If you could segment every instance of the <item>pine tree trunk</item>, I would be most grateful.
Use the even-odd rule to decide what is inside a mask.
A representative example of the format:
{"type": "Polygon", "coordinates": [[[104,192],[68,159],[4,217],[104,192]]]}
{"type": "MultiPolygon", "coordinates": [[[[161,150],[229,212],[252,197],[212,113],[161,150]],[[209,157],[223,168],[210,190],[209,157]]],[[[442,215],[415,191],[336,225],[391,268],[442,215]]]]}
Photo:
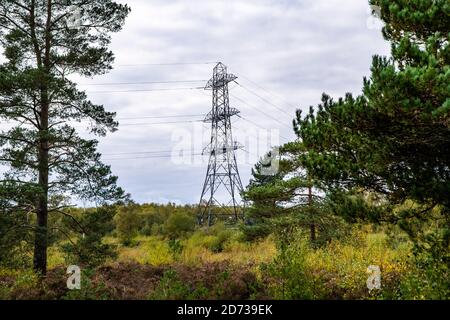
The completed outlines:
{"type": "Polygon", "coordinates": [[[45,275],[47,270],[47,248],[48,244],[47,237],[48,210],[46,202],[47,201],[39,200],[37,215],[37,228],[35,233],[34,254],[34,269],[42,275],[45,275]]]}
{"type": "MultiPolygon", "coordinates": [[[[311,223],[310,226],[310,238],[311,242],[315,242],[316,238],[316,227],[314,223],[311,223]]],[[[312,209],[313,200],[312,193],[312,187],[309,187],[308,190],[308,200],[310,209],[312,209]]]]}
{"type": "Polygon", "coordinates": [[[49,164],[48,141],[47,135],[48,121],[48,102],[46,89],[44,90],[41,98],[43,102],[41,109],[41,125],[43,129],[40,130],[39,157],[39,179],[38,183],[42,192],[39,196],[37,207],[37,227],[35,235],[34,254],[34,269],[44,275],[46,274],[47,268],[47,257],[48,235],[48,202],[49,164]]]}
{"type": "Polygon", "coordinates": [[[316,228],[314,223],[310,225],[310,236],[311,242],[315,242],[316,240],[316,228]]]}
{"type": "MultiPolygon", "coordinates": [[[[47,269],[48,228],[48,200],[49,178],[49,143],[48,139],[49,119],[49,108],[50,104],[49,97],[48,78],[50,75],[50,70],[51,24],[52,0],[47,0],[47,15],[45,41],[45,52],[43,64],[43,71],[44,75],[41,86],[41,99],[40,104],[41,106],[40,119],[38,160],[39,164],[39,179],[38,183],[41,190],[38,201],[37,210],[37,228],[35,236],[34,255],[34,269],[44,275],[46,275],[47,269]]],[[[38,65],[40,65],[40,53],[36,52],[38,59],[38,65]]]]}

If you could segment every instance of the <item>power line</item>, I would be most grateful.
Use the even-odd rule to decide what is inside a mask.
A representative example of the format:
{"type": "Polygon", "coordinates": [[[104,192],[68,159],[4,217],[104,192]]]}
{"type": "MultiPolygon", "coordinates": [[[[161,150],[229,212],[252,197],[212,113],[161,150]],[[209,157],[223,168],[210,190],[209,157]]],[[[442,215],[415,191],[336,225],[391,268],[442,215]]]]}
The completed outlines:
{"type": "MultiPolygon", "coordinates": [[[[267,128],[265,128],[259,125],[255,122],[246,118],[243,117],[239,115],[236,115],[243,120],[248,122],[264,130],[267,130],[267,128]]],[[[279,136],[284,139],[285,140],[287,141],[285,142],[289,142],[290,139],[287,138],[281,135],[279,136]]]]}
{"type": "Polygon", "coordinates": [[[254,95],[259,98],[263,101],[270,105],[279,111],[282,112],[290,117],[294,116],[292,115],[287,112],[270,101],[258,94],[254,91],[244,86],[237,82],[236,82],[240,87],[254,95]]]}
{"type": "Polygon", "coordinates": [[[78,84],[81,86],[107,86],[126,85],[131,85],[152,84],[160,84],[181,83],[190,83],[201,82],[205,82],[208,80],[174,80],[170,81],[157,81],[137,82],[127,82],[107,83],[94,83],[78,84]]]}
{"type": "MultiPolygon", "coordinates": [[[[154,122],[149,122],[137,123],[133,123],[119,124],[119,130],[120,128],[121,127],[139,126],[156,125],[175,124],[186,123],[190,123],[203,122],[203,120],[192,120],[190,121],[174,121],[154,122]]],[[[74,125],[73,127],[77,128],[81,128],[83,126],[79,125],[74,125]]]]}
{"type": "Polygon", "coordinates": [[[202,117],[205,115],[203,114],[199,114],[195,115],[177,115],[159,116],[153,116],[135,117],[117,118],[117,120],[130,120],[147,119],[155,119],[174,118],[179,118],[198,117],[202,117]]]}
{"type": "Polygon", "coordinates": [[[241,74],[239,74],[239,77],[244,79],[251,83],[260,89],[264,91],[268,94],[273,96],[277,96],[279,99],[284,100],[285,103],[295,109],[298,109],[298,107],[289,102],[281,95],[277,93],[272,90],[265,88],[254,81],[253,81],[247,77],[241,74]]]}
{"type": "Polygon", "coordinates": [[[246,105],[252,108],[268,117],[277,122],[283,125],[284,126],[286,126],[286,123],[284,123],[277,119],[273,117],[267,113],[254,106],[249,104],[245,101],[234,95],[230,93],[231,96],[236,99],[240,101],[246,105]]]}
{"type": "Polygon", "coordinates": [[[140,154],[152,154],[165,153],[172,152],[172,150],[164,150],[160,151],[149,151],[135,152],[131,152],[113,153],[104,153],[103,155],[109,156],[120,155],[140,154]]]}
{"type": "Polygon", "coordinates": [[[185,121],[171,121],[163,122],[141,123],[124,124],[120,124],[119,127],[120,129],[120,126],[131,126],[150,125],[156,125],[169,124],[188,123],[203,122],[203,120],[189,120],[185,121]]]}
{"type": "Polygon", "coordinates": [[[169,91],[188,90],[202,90],[205,88],[203,87],[187,87],[185,88],[167,88],[151,89],[147,89],[127,90],[123,90],[103,91],[87,91],[87,93],[97,93],[95,94],[102,93],[118,93],[137,92],[144,92],[163,91],[169,91]]]}
{"type": "MultiPolygon", "coordinates": [[[[121,121],[122,120],[131,120],[150,119],[156,119],[175,118],[180,118],[199,117],[203,117],[206,115],[202,114],[197,114],[195,115],[177,115],[157,116],[151,116],[131,117],[124,117],[116,118],[115,120],[121,121]]],[[[84,119],[80,121],[83,122],[91,121],[88,119],[84,119]]]]}
{"type": "Polygon", "coordinates": [[[204,65],[217,64],[217,62],[182,62],[180,63],[158,63],[138,64],[127,64],[115,65],[118,67],[126,67],[145,66],[170,66],[189,65],[204,65]]]}
{"type": "MultiPolygon", "coordinates": [[[[110,161],[123,160],[127,160],[144,159],[150,159],[167,158],[171,158],[174,156],[172,155],[155,155],[157,156],[139,157],[120,158],[102,159],[104,161],[110,161]]],[[[201,152],[197,154],[188,154],[184,156],[191,156],[189,157],[196,156],[202,156],[201,152]]]]}

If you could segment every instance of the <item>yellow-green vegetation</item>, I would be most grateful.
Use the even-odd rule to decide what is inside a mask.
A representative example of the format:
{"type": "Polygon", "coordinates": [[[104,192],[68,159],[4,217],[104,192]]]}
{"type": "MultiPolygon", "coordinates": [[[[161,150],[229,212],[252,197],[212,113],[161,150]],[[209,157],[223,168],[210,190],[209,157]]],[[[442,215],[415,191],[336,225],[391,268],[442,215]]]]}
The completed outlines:
{"type": "Polygon", "coordinates": [[[133,239],[136,245],[132,247],[120,247],[118,261],[127,262],[133,261],[142,264],[146,264],[156,266],[162,265],[166,265],[170,264],[174,262],[174,257],[170,249],[169,243],[160,237],[156,236],[140,236],[133,239]]]}
{"type": "MultiPolygon", "coordinates": [[[[346,237],[332,240],[328,243],[319,247],[312,246],[304,231],[299,231],[288,237],[285,244],[273,235],[252,243],[244,241],[240,230],[219,224],[211,228],[199,229],[179,239],[172,239],[159,235],[148,236],[140,235],[133,237],[130,245],[123,245],[119,238],[111,236],[104,238],[105,243],[117,246],[117,257],[109,260],[98,269],[86,269],[89,279],[84,280],[89,284],[83,292],[77,293],[75,298],[100,299],[112,298],[122,290],[134,293],[140,283],[154,283],[140,293],[142,298],[183,298],[198,299],[223,297],[219,285],[208,287],[209,279],[205,274],[217,272],[218,281],[230,281],[235,286],[247,281],[251,284],[249,289],[229,289],[224,297],[233,297],[289,299],[426,299],[434,297],[436,289],[422,280],[412,258],[412,244],[406,240],[395,241],[382,230],[374,230],[369,226],[356,226],[346,237]],[[370,265],[379,266],[381,270],[381,289],[370,292],[367,287],[368,274],[367,269],[370,265]],[[114,276],[115,285],[124,287],[112,292],[104,285],[105,272],[115,272],[125,279],[123,284],[114,276]],[[143,274],[138,275],[141,267],[143,274]]],[[[38,277],[32,271],[1,268],[0,273],[0,298],[27,297],[38,284],[38,277]]],[[[64,254],[55,245],[49,252],[50,269],[60,270],[50,277],[63,288],[50,294],[63,294],[62,298],[73,298],[74,293],[64,291],[66,261],[64,254]]]]}
{"type": "Polygon", "coordinates": [[[53,269],[60,266],[64,266],[65,264],[65,258],[63,253],[60,249],[59,247],[55,246],[49,248],[48,253],[48,258],[47,262],[50,269],[53,269]]]}
{"type": "Polygon", "coordinates": [[[198,231],[189,238],[181,242],[183,249],[179,257],[180,262],[188,264],[192,264],[210,262],[228,261],[235,264],[258,264],[262,262],[268,262],[274,258],[276,251],[275,243],[270,239],[268,239],[254,243],[245,243],[238,240],[239,233],[231,234],[230,238],[223,238],[219,232],[218,235],[209,234],[208,232],[198,231]]]}
{"type": "Polygon", "coordinates": [[[448,298],[448,270],[428,263],[415,254],[413,243],[400,229],[374,224],[352,224],[316,242],[311,241],[308,228],[274,228],[270,235],[249,241],[241,226],[227,226],[220,222],[210,227],[197,227],[190,208],[148,205],[142,207],[136,206],[118,212],[123,216],[111,225],[112,213],[101,222],[89,212],[74,211],[78,219],[104,232],[95,237],[70,233],[71,241],[63,237],[55,237],[48,252],[49,273],[42,283],[38,281],[39,277],[30,270],[30,264],[19,267],[3,265],[0,269],[0,299],[156,299],[160,298],[213,299],[431,299],[448,298]],[[73,264],[81,265],[84,284],[81,292],[68,291],[66,285],[66,267],[73,264]],[[368,266],[378,266],[381,271],[381,288],[370,291],[367,286],[368,266]],[[102,252],[107,253],[104,259],[97,258],[93,264],[91,258],[102,252]]]}
{"type": "Polygon", "coordinates": [[[345,290],[350,296],[358,290],[366,291],[366,283],[368,276],[367,268],[372,265],[380,267],[382,280],[386,285],[391,278],[405,274],[408,268],[408,257],[412,251],[409,244],[405,243],[395,249],[391,248],[388,243],[386,234],[382,233],[365,233],[361,231],[356,231],[353,236],[351,243],[339,241],[335,240],[325,247],[314,250],[308,250],[306,263],[312,274],[318,277],[325,275],[327,279],[327,283],[341,289],[345,290]]]}
{"type": "MultiPolygon", "coordinates": [[[[176,242],[179,247],[179,251],[171,245],[172,242],[160,236],[138,236],[133,239],[134,246],[129,247],[123,246],[119,246],[118,251],[118,262],[135,262],[148,265],[157,266],[171,265],[175,262],[188,265],[196,265],[204,263],[219,262],[227,261],[236,265],[243,264],[257,264],[271,261],[276,253],[276,247],[274,241],[270,238],[254,243],[247,243],[239,241],[237,232],[232,233],[233,237],[229,239],[221,239],[220,236],[214,235],[207,231],[197,231],[188,238],[180,240],[176,242]]],[[[111,243],[119,243],[117,239],[111,238],[107,241],[111,243]]]]}

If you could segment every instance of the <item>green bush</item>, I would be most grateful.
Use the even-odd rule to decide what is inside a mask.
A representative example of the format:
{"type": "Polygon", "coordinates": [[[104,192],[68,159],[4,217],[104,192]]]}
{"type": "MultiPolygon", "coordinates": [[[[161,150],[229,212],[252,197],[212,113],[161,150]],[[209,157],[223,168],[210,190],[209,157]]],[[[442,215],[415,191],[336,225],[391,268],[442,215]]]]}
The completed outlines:
{"type": "Polygon", "coordinates": [[[66,243],[61,246],[66,255],[66,261],[70,264],[75,264],[86,265],[92,267],[98,266],[104,263],[107,259],[114,258],[117,256],[114,245],[103,243],[103,238],[114,230],[113,218],[115,214],[115,211],[113,207],[102,207],[95,210],[84,213],[79,220],[79,224],[83,227],[83,231],[86,232],[81,235],[76,243],[66,243]]]}
{"type": "Polygon", "coordinates": [[[210,232],[213,236],[212,241],[208,244],[208,249],[215,253],[217,253],[222,252],[225,248],[227,243],[229,243],[234,234],[233,230],[232,230],[228,228],[222,224],[217,224],[211,228],[210,232]]]}
{"type": "Polygon", "coordinates": [[[437,261],[428,254],[426,253],[415,254],[413,265],[415,267],[407,273],[400,285],[400,295],[402,299],[415,300],[422,299],[433,300],[446,300],[450,299],[450,271],[448,265],[442,261],[437,261]]]}
{"type": "Polygon", "coordinates": [[[188,234],[193,232],[195,229],[196,221],[194,217],[186,213],[182,212],[175,212],[168,218],[164,225],[164,231],[165,235],[172,239],[176,239],[184,237],[188,234]]]}
{"type": "Polygon", "coordinates": [[[172,254],[176,255],[180,255],[182,252],[184,248],[183,244],[182,243],[179,239],[172,239],[168,241],[170,249],[172,253],[172,254]]]}
{"type": "Polygon", "coordinates": [[[149,300],[187,300],[206,299],[208,296],[208,290],[202,285],[200,285],[196,288],[190,288],[190,286],[183,282],[181,280],[175,270],[167,270],[164,274],[154,292],[149,295],[149,300]]]}
{"type": "Polygon", "coordinates": [[[80,290],[70,290],[60,299],[65,300],[107,300],[111,298],[105,285],[103,284],[96,284],[91,280],[95,274],[95,270],[91,269],[82,269],[81,274],[81,286],[80,290]]]}
{"type": "MultiPolygon", "coordinates": [[[[24,268],[31,267],[32,261],[30,253],[33,251],[33,244],[34,236],[31,229],[26,227],[20,227],[21,225],[26,226],[31,223],[27,220],[28,218],[26,212],[18,211],[11,211],[2,208],[1,203],[2,199],[0,198],[0,267],[13,268],[24,268]]],[[[1,189],[0,191],[0,195],[1,197],[1,189]]]]}
{"type": "Polygon", "coordinates": [[[116,231],[118,236],[120,240],[123,245],[127,246],[131,245],[133,239],[138,233],[139,228],[141,224],[140,217],[135,207],[133,206],[129,206],[127,207],[122,207],[116,215],[115,214],[114,220],[116,227],[116,231]]]}
{"type": "Polygon", "coordinates": [[[269,293],[276,299],[288,300],[309,299],[317,298],[315,292],[317,285],[309,275],[307,261],[307,255],[311,249],[309,245],[307,235],[299,231],[287,239],[281,239],[278,244],[279,253],[271,263],[261,265],[261,271],[269,277],[270,284],[269,293]]]}

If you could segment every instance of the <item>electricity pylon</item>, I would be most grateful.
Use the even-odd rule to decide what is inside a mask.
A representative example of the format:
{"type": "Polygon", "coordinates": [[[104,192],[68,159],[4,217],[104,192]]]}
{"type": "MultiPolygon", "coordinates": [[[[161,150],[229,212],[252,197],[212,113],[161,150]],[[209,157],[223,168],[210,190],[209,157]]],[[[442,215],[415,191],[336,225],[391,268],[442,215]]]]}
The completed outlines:
{"type": "Polygon", "coordinates": [[[233,140],[232,134],[231,117],[240,113],[240,111],[234,108],[230,108],[229,99],[228,83],[237,79],[236,76],[227,73],[227,68],[223,63],[218,63],[213,70],[213,77],[208,82],[205,88],[207,90],[212,90],[213,101],[212,102],[212,110],[207,115],[204,121],[212,123],[211,130],[211,140],[209,145],[204,149],[203,154],[209,156],[209,160],[206,177],[200,201],[200,211],[198,219],[200,224],[207,222],[209,226],[219,217],[231,219],[236,221],[243,216],[243,211],[239,199],[243,188],[238,169],[236,158],[236,150],[243,148],[240,144],[233,140]],[[227,196],[226,200],[218,200],[221,191],[224,191],[227,196]]]}

